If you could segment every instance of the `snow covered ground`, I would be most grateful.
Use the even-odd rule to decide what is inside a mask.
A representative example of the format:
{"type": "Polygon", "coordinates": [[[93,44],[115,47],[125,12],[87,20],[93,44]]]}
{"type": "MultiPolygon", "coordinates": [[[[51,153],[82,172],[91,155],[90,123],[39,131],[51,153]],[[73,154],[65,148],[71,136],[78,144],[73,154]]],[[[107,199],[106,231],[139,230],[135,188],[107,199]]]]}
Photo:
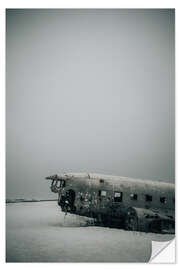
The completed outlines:
{"type": "Polygon", "coordinates": [[[68,214],[66,217],[60,210],[56,202],[29,202],[25,203],[12,203],[6,204],[6,261],[9,262],[147,262],[151,256],[151,241],[167,241],[175,237],[172,235],[165,235],[137,232],[128,232],[123,230],[101,227],[90,225],[90,219],[68,214]]]}

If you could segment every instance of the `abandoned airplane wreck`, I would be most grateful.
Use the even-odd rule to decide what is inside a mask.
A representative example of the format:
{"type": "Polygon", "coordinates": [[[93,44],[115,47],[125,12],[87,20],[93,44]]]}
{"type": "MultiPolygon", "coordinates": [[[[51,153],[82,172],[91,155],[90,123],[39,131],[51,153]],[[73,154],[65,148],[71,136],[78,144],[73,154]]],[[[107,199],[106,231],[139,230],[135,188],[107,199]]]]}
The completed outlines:
{"type": "Polygon", "coordinates": [[[105,226],[122,228],[126,230],[160,233],[175,233],[175,197],[174,184],[166,183],[158,181],[143,180],[124,177],[89,173],[68,173],[45,177],[47,180],[51,180],[51,191],[58,194],[58,204],[64,213],[71,213],[83,216],[94,218],[98,224],[105,226]]]}

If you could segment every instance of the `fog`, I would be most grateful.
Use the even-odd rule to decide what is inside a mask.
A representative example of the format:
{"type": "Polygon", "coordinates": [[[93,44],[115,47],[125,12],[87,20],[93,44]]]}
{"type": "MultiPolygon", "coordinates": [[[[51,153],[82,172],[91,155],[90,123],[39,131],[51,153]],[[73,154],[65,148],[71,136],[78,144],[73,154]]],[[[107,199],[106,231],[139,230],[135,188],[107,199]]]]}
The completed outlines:
{"type": "Polygon", "coordinates": [[[117,10],[51,10],[18,9],[7,10],[6,19],[6,186],[7,198],[28,197],[48,198],[55,197],[50,191],[44,177],[55,173],[72,172],[93,172],[169,182],[174,182],[175,175],[174,146],[174,45],[174,10],[117,10]]]}

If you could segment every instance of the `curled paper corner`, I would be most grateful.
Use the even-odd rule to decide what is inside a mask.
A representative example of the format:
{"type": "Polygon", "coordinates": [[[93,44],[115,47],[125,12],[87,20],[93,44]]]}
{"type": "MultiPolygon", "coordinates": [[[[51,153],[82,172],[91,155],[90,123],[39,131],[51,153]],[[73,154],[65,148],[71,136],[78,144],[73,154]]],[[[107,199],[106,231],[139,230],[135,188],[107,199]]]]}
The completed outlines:
{"type": "Polygon", "coordinates": [[[175,237],[174,239],[169,241],[163,242],[152,241],[152,252],[151,257],[149,261],[151,263],[175,263],[175,237]]]}

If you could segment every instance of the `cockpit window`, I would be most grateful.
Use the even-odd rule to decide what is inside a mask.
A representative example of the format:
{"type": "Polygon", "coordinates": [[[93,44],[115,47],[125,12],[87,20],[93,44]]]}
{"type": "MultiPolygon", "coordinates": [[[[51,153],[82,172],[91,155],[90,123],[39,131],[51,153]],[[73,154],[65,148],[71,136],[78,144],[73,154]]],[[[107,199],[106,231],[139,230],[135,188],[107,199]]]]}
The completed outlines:
{"type": "Polygon", "coordinates": [[[51,189],[52,187],[55,191],[56,188],[57,192],[60,188],[65,187],[65,182],[66,184],[65,180],[53,180],[51,184],[51,189]]]}
{"type": "Polygon", "coordinates": [[[60,181],[56,181],[56,185],[58,189],[59,187],[60,189],[61,183],[60,181]]]}
{"type": "Polygon", "coordinates": [[[65,180],[61,180],[61,184],[60,185],[61,187],[65,187],[65,182],[66,184],[65,180]]]}

